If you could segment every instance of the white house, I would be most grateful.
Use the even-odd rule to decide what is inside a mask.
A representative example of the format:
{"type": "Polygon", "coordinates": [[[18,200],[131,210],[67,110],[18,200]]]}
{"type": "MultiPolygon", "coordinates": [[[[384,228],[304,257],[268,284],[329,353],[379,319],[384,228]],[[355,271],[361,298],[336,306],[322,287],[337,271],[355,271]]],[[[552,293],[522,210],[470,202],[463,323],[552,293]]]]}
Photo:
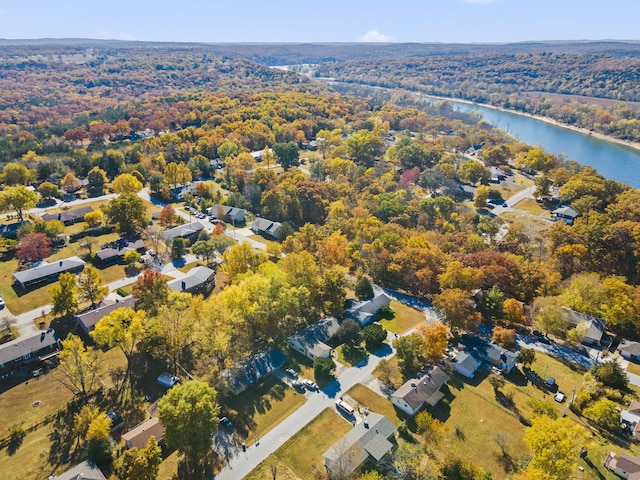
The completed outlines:
{"type": "Polygon", "coordinates": [[[409,380],[391,395],[392,404],[402,411],[412,416],[426,406],[434,407],[445,395],[439,390],[446,384],[450,377],[443,370],[438,367],[434,367],[421,378],[409,380]]]}

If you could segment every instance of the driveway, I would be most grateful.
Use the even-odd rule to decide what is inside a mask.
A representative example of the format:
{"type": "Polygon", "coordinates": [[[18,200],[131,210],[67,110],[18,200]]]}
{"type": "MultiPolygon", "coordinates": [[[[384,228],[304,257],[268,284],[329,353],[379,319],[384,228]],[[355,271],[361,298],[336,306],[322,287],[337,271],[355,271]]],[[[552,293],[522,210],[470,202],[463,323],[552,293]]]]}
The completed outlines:
{"type": "MultiPolygon", "coordinates": [[[[598,358],[597,353],[594,358],[591,355],[587,356],[580,353],[567,347],[551,342],[548,344],[538,341],[536,337],[518,334],[516,337],[516,342],[519,348],[528,348],[543,352],[560,359],[572,362],[587,368],[591,368],[596,362],[598,358]]],[[[599,353],[596,349],[590,349],[589,351],[594,350],[599,353]]]]}

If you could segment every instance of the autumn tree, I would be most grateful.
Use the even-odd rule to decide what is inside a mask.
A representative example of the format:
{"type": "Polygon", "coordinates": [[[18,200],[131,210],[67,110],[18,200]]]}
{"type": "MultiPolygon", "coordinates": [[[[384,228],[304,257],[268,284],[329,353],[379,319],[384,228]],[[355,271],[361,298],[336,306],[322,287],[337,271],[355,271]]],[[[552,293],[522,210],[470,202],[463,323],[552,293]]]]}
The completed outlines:
{"type": "Polygon", "coordinates": [[[84,216],[84,220],[89,227],[94,227],[98,226],[102,224],[104,219],[104,215],[102,211],[97,210],[95,211],[86,213],[84,216]]]}
{"type": "Polygon", "coordinates": [[[154,270],[149,269],[144,271],[142,275],[138,277],[132,288],[132,294],[135,300],[136,309],[140,309],[145,311],[152,317],[157,315],[159,307],[167,301],[169,290],[167,283],[162,274],[154,270]]]}
{"type": "Polygon", "coordinates": [[[475,207],[479,209],[487,207],[487,202],[489,198],[490,191],[488,187],[484,185],[480,185],[476,190],[474,196],[474,203],[475,207]]]}
{"type": "Polygon", "coordinates": [[[91,392],[98,383],[99,379],[99,366],[98,353],[94,348],[85,346],[83,341],[78,336],[71,334],[66,339],[61,341],[62,348],[59,357],[59,364],[55,371],[57,380],[66,388],[73,393],[79,392],[82,399],[86,401],[91,392]]]}
{"type": "Polygon", "coordinates": [[[207,455],[211,447],[211,434],[216,431],[218,424],[218,416],[220,409],[217,403],[217,394],[215,390],[205,383],[197,381],[189,381],[173,387],[158,403],[158,416],[165,430],[165,442],[172,448],[176,449],[185,456],[191,468],[195,468],[207,455]]]}
{"type": "Polygon", "coordinates": [[[566,332],[568,327],[567,322],[562,313],[562,306],[560,300],[554,297],[539,297],[534,302],[531,315],[539,328],[546,334],[550,334],[558,336],[563,336],[566,332]]]}
{"type": "Polygon", "coordinates": [[[67,193],[71,193],[75,192],[81,188],[81,183],[79,179],[71,172],[67,173],[62,181],[62,187],[67,193]]]}
{"type": "Polygon", "coordinates": [[[495,326],[493,330],[493,342],[509,350],[514,350],[516,345],[515,336],[515,330],[509,329],[504,328],[500,326],[495,326]]]}
{"type": "Polygon", "coordinates": [[[175,209],[172,205],[168,205],[162,209],[159,215],[158,220],[160,224],[164,227],[170,227],[174,225],[178,217],[175,209]]]}
{"type": "Polygon", "coordinates": [[[373,166],[375,160],[384,154],[385,144],[379,133],[367,130],[360,130],[348,138],[345,142],[349,158],[357,164],[367,167],[373,166]]]}
{"type": "Polygon", "coordinates": [[[461,262],[456,260],[448,263],[446,269],[442,274],[438,275],[438,279],[440,283],[441,288],[446,289],[459,289],[469,291],[471,291],[481,286],[483,278],[483,274],[481,270],[473,267],[464,267],[461,262]]]}
{"type": "Polygon", "coordinates": [[[55,316],[65,316],[73,313],[77,310],[78,304],[78,300],[76,296],[77,291],[76,282],[76,276],[71,273],[62,273],[59,277],[58,284],[51,288],[48,292],[51,294],[53,307],[51,313],[55,316]]]}
{"type": "Polygon", "coordinates": [[[125,450],[116,469],[117,475],[120,480],[156,480],[159,472],[159,468],[162,461],[161,449],[155,438],[152,435],[143,449],[134,448],[125,450]]]}
{"type": "Polygon", "coordinates": [[[522,303],[512,298],[504,300],[503,307],[504,319],[507,324],[512,325],[521,325],[526,321],[525,315],[524,308],[522,303]]]}
{"type": "Polygon", "coordinates": [[[170,162],[165,168],[164,172],[165,180],[171,185],[175,188],[179,185],[183,185],[191,182],[192,178],[191,170],[183,163],[178,163],[170,162]]]}
{"type": "Polygon", "coordinates": [[[170,360],[173,366],[173,373],[177,374],[179,361],[186,355],[188,346],[191,342],[195,326],[194,319],[194,312],[199,308],[194,304],[198,303],[189,293],[171,291],[168,296],[166,303],[159,308],[158,315],[151,321],[150,331],[154,331],[158,338],[156,352],[163,357],[170,360]]]}
{"type": "Polygon", "coordinates": [[[417,372],[421,368],[421,363],[424,359],[425,345],[423,337],[417,333],[410,333],[412,334],[402,336],[394,340],[393,346],[396,350],[396,354],[400,362],[405,377],[409,377],[417,372]]]}
{"type": "Polygon", "coordinates": [[[113,199],[106,205],[102,208],[109,222],[115,224],[118,232],[125,235],[134,235],[138,234],[146,227],[148,219],[146,206],[143,200],[134,193],[124,193],[113,199]]]}
{"type": "Polygon", "coordinates": [[[57,185],[46,181],[39,184],[38,191],[43,198],[44,199],[50,199],[57,196],[59,192],[57,185]]]}
{"type": "Polygon", "coordinates": [[[479,313],[475,311],[474,304],[470,298],[469,293],[460,289],[456,288],[444,290],[439,294],[435,295],[433,301],[433,305],[436,311],[442,318],[453,329],[460,329],[475,332],[480,319],[479,313]]]}
{"type": "Polygon", "coordinates": [[[24,263],[33,263],[41,260],[47,257],[51,254],[51,241],[49,236],[44,233],[28,233],[21,238],[16,250],[16,255],[19,260],[24,263]]]}
{"type": "Polygon", "coordinates": [[[338,318],[342,318],[344,311],[344,303],[346,299],[346,278],[347,269],[339,265],[336,265],[323,272],[320,287],[321,296],[323,307],[325,314],[338,318]]]}
{"type": "Polygon", "coordinates": [[[0,192],[0,209],[5,210],[14,210],[18,216],[20,221],[24,221],[23,215],[25,211],[35,207],[38,197],[36,193],[23,186],[18,186],[14,187],[8,187],[2,192],[0,192]]]}
{"type": "Polygon", "coordinates": [[[608,399],[604,398],[599,400],[591,406],[584,409],[581,413],[587,418],[588,418],[601,427],[611,431],[615,431],[619,429],[620,425],[620,415],[619,408],[616,403],[608,399]]]}
{"type": "Polygon", "coordinates": [[[142,189],[143,187],[142,183],[133,175],[128,173],[123,173],[116,177],[113,181],[111,185],[112,190],[116,193],[136,193],[142,189]]]}
{"type": "Polygon", "coordinates": [[[102,285],[102,279],[94,268],[86,267],[77,277],[77,284],[80,294],[80,301],[87,301],[91,302],[92,307],[101,301],[109,292],[108,287],[102,285]]]}
{"type": "Polygon", "coordinates": [[[104,191],[104,187],[108,180],[106,172],[97,166],[95,166],[89,171],[87,175],[88,187],[89,193],[94,196],[102,195],[104,191]]]}
{"type": "Polygon", "coordinates": [[[424,341],[425,355],[430,363],[435,364],[439,362],[445,354],[447,349],[450,332],[448,327],[444,324],[440,322],[432,322],[418,326],[418,332],[422,337],[424,341]]]}
{"type": "Polygon", "coordinates": [[[243,242],[233,246],[223,254],[224,263],[221,268],[223,272],[233,281],[238,275],[254,270],[265,260],[263,256],[255,252],[248,242],[243,242]]]}

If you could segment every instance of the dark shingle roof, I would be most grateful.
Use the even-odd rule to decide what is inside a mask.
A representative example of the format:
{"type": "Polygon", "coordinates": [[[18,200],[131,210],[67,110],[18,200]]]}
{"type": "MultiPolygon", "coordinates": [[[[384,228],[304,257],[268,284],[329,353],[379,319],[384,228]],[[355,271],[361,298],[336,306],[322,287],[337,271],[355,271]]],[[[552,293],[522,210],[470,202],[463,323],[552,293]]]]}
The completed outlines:
{"type": "Polygon", "coordinates": [[[110,260],[116,257],[122,257],[128,252],[133,250],[137,251],[145,248],[144,241],[140,239],[133,241],[122,239],[112,242],[112,246],[101,250],[96,253],[96,257],[102,261],[110,260]]]}
{"type": "Polygon", "coordinates": [[[176,238],[183,237],[187,237],[195,234],[199,232],[204,229],[204,225],[197,221],[191,223],[182,225],[166,230],[163,232],[166,238],[167,242],[172,242],[176,238]]]}
{"type": "Polygon", "coordinates": [[[23,336],[4,344],[0,345],[0,364],[7,364],[26,355],[30,355],[48,347],[55,345],[59,339],[54,329],[50,328],[45,331],[37,332],[27,336],[23,336]]]}
{"type": "Polygon", "coordinates": [[[443,370],[438,367],[434,367],[431,371],[419,379],[413,379],[408,381],[392,394],[392,397],[402,398],[414,411],[420,408],[426,403],[434,407],[444,396],[440,391],[441,387],[446,384],[450,377],[443,370]]]}
{"type": "Polygon", "coordinates": [[[134,297],[130,295],[115,302],[109,303],[92,310],[87,311],[76,316],[78,322],[82,324],[86,331],[91,331],[100,320],[119,308],[134,308],[135,302],[134,297]]]}
{"type": "Polygon", "coordinates": [[[93,212],[95,210],[90,206],[86,206],[70,210],[62,211],[55,213],[46,213],[41,216],[41,219],[45,221],[56,220],[62,221],[63,223],[81,221],[87,213],[93,212]]]}
{"type": "Polygon", "coordinates": [[[622,352],[628,353],[629,355],[636,356],[640,355],[640,342],[633,340],[624,338],[620,343],[617,349],[622,352]]]}
{"type": "Polygon", "coordinates": [[[93,463],[86,461],[73,467],[65,472],[55,476],[55,480],[106,480],[106,478],[100,469],[93,463]]]}
{"type": "Polygon", "coordinates": [[[224,374],[228,379],[231,389],[235,392],[242,391],[245,387],[258,381],[284,365],[286,358],[279,350],[273,349],[265,352],[259,352],[248,359],[227,370],[224,374]]]}

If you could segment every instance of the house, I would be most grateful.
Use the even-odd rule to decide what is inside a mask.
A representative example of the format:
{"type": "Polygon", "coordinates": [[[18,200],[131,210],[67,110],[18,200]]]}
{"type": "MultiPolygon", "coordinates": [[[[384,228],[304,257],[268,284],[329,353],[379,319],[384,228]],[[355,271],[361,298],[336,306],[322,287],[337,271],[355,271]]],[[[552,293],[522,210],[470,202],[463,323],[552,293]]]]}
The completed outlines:
{"type": "Polygon", "coordinates": [[[640,361],[640,342],[624,338],[618,346],[617,350],[620,355],[627,360],[636,361],[640,361]]]}
{"type": "Polygon", "coordinates": [[[214,216],[219,219],[223,220],[228,223],[232,223],[234,226],[239,225],[243,225],[245,222],[245,210],[240,208],[224,205],[217,204],[207,209],[207,213],[214,216]]]}
{"type": "Polygon", "coordinates": [[[458,195],[459,195],[466,199],[473,200],[477,188],[469,185],[459,184],[458,187],[458,195]]]}
{"type": "Polygon", "coordinates": [[[365,462],[369,461],[375,464],[380,464],[394,448],[393,438],[396,429],[393,423],[381,414],[371,413],[323,454],[325,466],[330,473],[338,478],[347,478],[362,466],[365,462]]]}
{"type": "Polygon", "coordinates": [[[626,410],[621,411],[620,415],[620,419],[621,423],[625,425],[631,429],[633,435],[636,439],[640,439],[640,401],[634,399],[626,410]]]}
{"type": "Polygon", "coordinates": [[[57,220],[61,221],[64,225],[68,226],[79,222],[84,221],[84,216],[88,213],[95,211],[91,206],[85,206],[79,208],[70,210],[62,211],[55,213],[46,213],[41,215],[41,219],[46,222],[53,220],[57,220]]]}
{"type": "Polygon", "coordinates": [[[85,262],[77,256],[73,256],[68,258],[50,263],[42,262],[36,267],[21,271],[16,272],[12,275],[16,281],[21,287],[25,288],[34,284],[56,280],[61,273],[78,273],[84,269],[85,262]]]}
{"type": "Polygon", "coordinates": [[[18,234],[18,230],[23,226],[31,223],[27,221],[23,221],[10,224],[0,224],[0,234],[3,238],[12,239],[16,239],[18,234]]]}
{"type": "Polygon", "coordinates": [[[450,362],[450,366],[457,372],[468,378],[473,378],[475,372],[485,364],[498,369],[502,373],[507,374],[515,367],[517,359],[517,354],[491,342],[487,342],[479,337],[472,335],[464,334],[460,339],[458,345],[459,352],[450,362]]]}
{"type": "Polygon", "coordinates": [[[50,328],[49,329],[30,334],[0,345],[0,368],[9,369],[48,358],[52,354],[56,355],[60,348],[59,339],[54,329],[50,328]]]}
{"type": "Polygon", "coordinates": [[[492,183],[498,184],[501,182],[506,180],[506,175],[503,170],[502,171],[499,167],[493,166],[489,167],[490,177],[489,181],[492,183]]]}
{"type": "Polygon", "coordinates": [[[163,232],[166,238],[167,244],[171,244],[175,238],[185,238],[192,242],[196,241],[199,234],[204,229],[204,225],[197,221],[186,224],[180,225],[170,229],[168,229],[163,232]]]}
{"type": "Polygon", "coordinates": [[[595,317],[577,312],[567,307],[562,307],[562,316],[567,321],[570,326],[584,328],[585,331],[582,343],[591,346],[601,346],[605,330],[605,320],[595,317]]]}
{"type": "Polygon", "coordinates": [[[274,222],[263,218],[257,218],[252,222],[251,229],[255,234],[265,235],[271,237],[275,239],[279,239],[278,232],[282,225],[278,222],[274,222]]]}
{"type": "Polygon", "coordinates": [[[614,473],[624,479],[633,480],[640,480],[640,458],[633,457],[623,452],[620,453],[618,457],[611,451],[604,460],[603,465],[606,469],[614,473]]]}
{"type": "Polygon", "coordinates": [[[332,336],[336,334],[340,326],[339,321],[332,317],[328,317],[313,324],[299,332],[289,337],[288,344],[295,350],[312,360],[320,357],[329,358],[332,348],[326,343],[332,336]]]}
{"type": "Polygon", "coordinates": [[[149,439],[153,436],[159,443],[162,441],[164,434],[164,428],[157,417],[152,417],[141,423],[131,430],[123,434],[122,438],[125,442],[127,448],[144,448],[149,439]]]}
{"type": "Polygon", "coordinates": [[[100,469],[91,461],[87,460],[73,467],[65,472],[48,478],[55,478],[55,480],[106,480],[106,478],[100,469]]]}
{"type": "Polygon", "coordinates": [[[372,323],[375,316],[380,309],[390,304],[391,300],[384,292],[380,292],[370,299],[358,302],[344,313],[346,317],[354,319],[362,327],[372,323]]]}
{"type": "Polygon", "coordinates": [[[286,361],[286,357],[278,350],[272,349],[267,351],[257,353],[247,359],[224,371],[222,375],[227,379],[229,389],[235,396],[246,390],[252,385],[267,377],[272,373],[282,367],[286,361]]]}
{"type": "Polygon", "coordinates": [[[402,411],[411,416],[414,416],[419,411],[426,406],[434,407],[445,395],[439,390],[446,384],[450,377],[439,367],[433,367],[425,375],[418,379],[412,379],[408,381],[393,393],[391,397],[392,404],[402,411]]]}
{"type": "Polygon", "coordinates": [[[169,281],[167,285],[172,290],[176,291],[193,293],[206,290],[210,286],[213,284],[214,270],[203,266],[193,267],[184,277],[169,281]]]}
{"type": "Polygon", "coordinates": [[[562,205],[557,208],[551,212],[554,220],[561,220],[566,222],[567,224],[572,225],[574,221],[578,214],[574,209],[569,206],[562,206],[562,205]]]}
{"type": "Polygon", "coordinates": [[[95,308],[76,315],[76,319],[80,327],[87,335],[94,330],[96,324],[103,318],[111,314],[115,310],[121,308],[134,308],[135,302],[133,296],[130,295],[116,301],[108,300],[104,300],[95,308]]]}
{"type": "Polygon", "coordinates": [[[195,184],[198,182],[193,182],[187,185],[174,188],[169,190],[170,194],[175,200],[180,201],[184,200],[184,196],[188,194],[189,195],[195,195],[195,184]]]}
{"type": "Polygon", "coordinates": [[[121,238],[113,242],[109,247],[108,247],[96,252],[95,256],[104,265],[116,263],[122,261],[126,253],[133,251],[137,251],[141,253],[146,249],[144,241],[140,239],[136,240],[130,240],[121,238]]]}

